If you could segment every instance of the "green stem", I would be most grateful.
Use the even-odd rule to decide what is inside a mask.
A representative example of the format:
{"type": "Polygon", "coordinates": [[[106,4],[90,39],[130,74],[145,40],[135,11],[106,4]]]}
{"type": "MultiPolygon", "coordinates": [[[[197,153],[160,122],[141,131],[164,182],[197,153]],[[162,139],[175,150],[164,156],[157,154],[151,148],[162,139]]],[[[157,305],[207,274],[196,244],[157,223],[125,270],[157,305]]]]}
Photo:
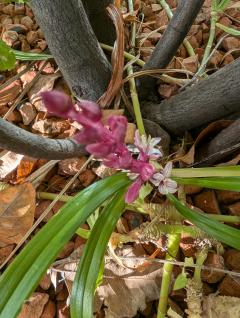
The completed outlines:
{"type": "MultiPolygon", "coordinates": [[[[163,8],[166,12],[167,15],[170,20],[172,19],[173,15],[173,14],[170,7],[166,1],[164,0],[159,0],[159,2],[163,8]]],[[[186,39],[184,39],[183,43],[188,52],[189,56],[195,56],[195,53],[193,48],[189,41],[186,39]]]]}
{"type": "MultiPolygon", "coordinates": [[[[163,267],[163,272],[161,288],[158,309],[157,318],[165,318],[167,309],[168,300],[168,296],[170,287],[171,279],[173,268],[174,265],[169,263],[165,263],[163,267]]],[[[173,234],[168,236],[168,252],[166,258],[166,260],[174,260],[178,252],[181,235],[179,234],[173,234]]]]}
{"type": "Polygon", "coordinates": [[[208,254],[208,250],[207,248],[203,248],[203,250],[199,252],[196,256],[196,265],[194,272],[194,280],[200,284],[202,284],[201,277],[201,270],[202,266],[206,259],[208,254]]]}
{"type": "Polygon", "coordinates": [[[225,166],[221,167],[203,168],[182,168],[172,169],[171,177],[188,178],[210,177],[239,177],[240,175],[240,166],[225,166]]]}
{"type": "MultiPolygon", "coordinates": [[[[132,78],[129,81],[130,92],[134,111],[136,121],[138,130],[139,130],[140,135],[146,135],[146,134],[141,113],[139,100],[136,87],[135,80],[136,79],[132,78]]],[[[136,22],[132,23],[131,38],[131,43],[130,41],[131,48],[131,52],[134,53],[135,44],[136,40],[136,22]]],[[[129,11],[134,13],[134,9],[133,0],[128,0],[129,11]]],[[[127,71],[129,77],[131,75],[134,73],[132,65],[131,65],[127,67],[127,71]]]]}
{"type": "Polygon", "coordinates": [[[204,73],[209,59],[210,54],[213,44],[215,36],[216,25],[218,18],[217,11],[213,10],[213,8],[212,7],[211,16],[211,21],[210,32],[208,42],[204,52],[203,58],[199,69],[196,75],[199,76],[203,76],[204,73]]]}

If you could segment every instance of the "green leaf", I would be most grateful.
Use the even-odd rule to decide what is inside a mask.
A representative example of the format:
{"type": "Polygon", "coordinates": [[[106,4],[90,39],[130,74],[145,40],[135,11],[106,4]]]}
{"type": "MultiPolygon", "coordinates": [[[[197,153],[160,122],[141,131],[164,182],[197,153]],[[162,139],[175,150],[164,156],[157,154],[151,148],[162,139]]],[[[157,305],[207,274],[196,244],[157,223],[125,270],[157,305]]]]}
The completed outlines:
{"type": "Polygon", "coordinates": [[[187,267],[192,267],[194,265],[194,261],[192,257],[187,258],[189,257],[185,257],[184,262],[184,266],[187,267]]]}
{"type": "Polygon", "coordinates": [[[172,194],[168,194],[167,197],[174,205],[177,209],[185,218],[189,220],[195,225],[203,231],[217,240],[230,246],[240,251],[240,230],[221,223],[212,219],[205,214],[201,214],[189,208],[184,205],[172,194]]]}
{"type": "Polygon", "coordinates": [[[175,177],[171,179],[175,180],[178,184],[191,185],[197,185],[197,186],[209,188],[221,190],[226,190],[240,192],[240,177],[220,177],[200,178],[175,178],[175,177]]]}
{"type": "Polygon", "coordinates": [[[120,173],[95,183],[82,191],[64,206],[34,237],[8,267],[0,278],[0,306],[1,318],[15,318],[18,314],[25,299],[27,299],[34,290],[43,275],[65,245],[71,238],[79,227],[85,222],[91,213],[107,199],[122,188],[127,186],[131,182],[125,174],[120,173]]]}
{"type": "Polygon", "coordinates": [[[12,50],[13,54],[14,53],[17,60],[26,61],[34,61],[47,60],[51,58],[53,58],[53,56],[48,54],[41,53],[23,52],[16,50],[12,50]]]}
{"type": "Polygon", "coordinates": [[[240,30],[237,30],[232,28],[226,27],[226,26],[219,23],[216,23],[216,26],[225,32],[231,35],[236,36],[240,36],[240,30]]]}
{"type": "Polygon", "coordinates": [[[220,167],[216,167],[196,168],[182,168],[172,169],[171,177],[189,178],[206,177],[240,177],[240,166],[230,166],[224,167],[226,166],[222,166],[220,167]]]}
{"type": "Polygon", "coordinates": [[[13,69],[15,67],[16,59],[14,54],[11,49],[4,41],[0,40],[0,71],[4,71],[13,69]]]}
{"type": "Polygon", "coordinates": [[[151,192],[153,188],[148,182],[147,184],[145,184],[140,188],[139,195],[139,199],[144,200],[151,192]]]}
{"type": "Polygon", "coordinates": [[[118,192],[107,206],[105,206],[101,214],[97,220],[85,247],[75,278],[72,289],[71,306],[71,318],[93,318],[93,300],[94,294],[99,272],[103,259],[107,244],[119,218],[124,211],[125,207],[124,196],[127,189],[123,189],[118,192]]]}
{"type": "Polygon", "coordinates": [[[173,290],[178,290],[186,287],[188,281],[186,273],[184,271],[180,274],[179,274],[175,280],[173,288],[173,290]]]}
{"type": "Polygon", "coordinates": [[[230,0],[220,0],[218,6],[218,10],[222,11],[226,9],[230,2],[230,0]]]}

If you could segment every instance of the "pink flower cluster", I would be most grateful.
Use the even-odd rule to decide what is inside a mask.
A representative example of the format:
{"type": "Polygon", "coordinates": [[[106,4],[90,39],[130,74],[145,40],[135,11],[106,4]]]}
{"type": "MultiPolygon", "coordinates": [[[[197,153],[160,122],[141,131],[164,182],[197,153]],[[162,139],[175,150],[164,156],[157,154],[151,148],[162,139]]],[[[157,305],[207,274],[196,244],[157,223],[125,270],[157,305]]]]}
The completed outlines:
{"type": "MultiPolygon", "coordinates": [[[[126,170],[134,174],[136,178],[134,182],[129,188],[125,198],[127,203],[133,202],[138,196],[141,186],[147,181],[153,181],[153,184],[166,188],[167,184],[165,178],[161,173],[157,172],[149,160],[156,159],[161,156],[161,152],[153,147],[161,140],[159,139],[147,139],[137,133],[135,137],[135,144],[139,152],[138,158],[134,159],[124,142],[127,126],[127,119],[123,116],[111,116],[108,120],[108,128],[103,125],[102,120],[102,113],[99,107],[96,103],[89,101],[82,101],[74,105],[69,96],[57,91],[42,93],[42,99],[48,111],[56,115],[66,119],[70,119],[76,121],[81,124],[82,128],[80,132],[75,135],[75,140],[80,143],[86,145],[86,149],[89,153],[102,160],[105,166],[117,169],[126,170]]],[[[172,185],[176,192],[176,186],[172,180],[172,185]]],[[[169,191],[165,188],[165,192],[169,191]]]]}

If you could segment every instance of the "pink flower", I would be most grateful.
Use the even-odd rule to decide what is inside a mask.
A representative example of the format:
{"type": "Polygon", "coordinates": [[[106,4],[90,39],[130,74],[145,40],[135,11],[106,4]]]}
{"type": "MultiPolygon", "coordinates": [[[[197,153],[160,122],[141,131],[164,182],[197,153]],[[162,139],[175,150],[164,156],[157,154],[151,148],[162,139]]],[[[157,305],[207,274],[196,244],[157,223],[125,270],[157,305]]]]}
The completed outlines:
{"type": "Polygon", "coordinates": [[[162,155],[161,151],[157,148],[154,147],[160,142],[161,138],[151,138],[151,136],[148,136],[148,138],[144,135],[140,135],[139,131],[137,130],[136,129],[134,143],[137,148],[139,149],[140,153],[139,159],[144,160],[150,159],[155,160],[162,156],[162,155]]]}
{"type": "Polygon", "coordinates": [[[161,171],[161,172],[154,173],[150,180],[154,185],[158,187],[158,190],[160,193],[165,195],[169,193],[175,193],[177,190],[177,183],[173,180],[169,178],[171,174],[172,166],[172,162],[168,162],[164,168],[161,171]]]}
{"type": "Polygon", "coordinates": [[[131,203],[136,200],[139,194],[139,192],[143,184],[141,178],[139,178],[129,187],[127,192],[125,198],[126,203],[131,203]]]}

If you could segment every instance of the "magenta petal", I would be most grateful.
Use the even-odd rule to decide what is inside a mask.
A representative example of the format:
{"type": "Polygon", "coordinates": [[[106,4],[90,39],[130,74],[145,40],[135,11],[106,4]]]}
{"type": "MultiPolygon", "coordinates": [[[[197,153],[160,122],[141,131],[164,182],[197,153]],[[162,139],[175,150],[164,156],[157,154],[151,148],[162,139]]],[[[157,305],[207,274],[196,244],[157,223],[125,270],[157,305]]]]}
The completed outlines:
{"type": "Polygon", "coordinates": [[[98,158],[105,158],[105,157],[113,152],[112,150],[113,146],[111,143],[105,143],[101,142],[103,143],[97,143],[91,144],[86,147],[86,150],[93,155],[98,158]]]}
{"type": "Polygon", "coordinates": [[[78,105],[82,110],[83,115],[87,117],[89,119],[93,121],[100,121],[100,120],[102,117],[102,113],[100,107],[96,103],[89,101],[84,100],[80,102],[78,102],[78,105]]]}
{"type": "Polygon", "coordinates": [[[90,144],[95,143],[100,140],[98,132],[93,128],[89,128],[87,129],[83,129],[78,133],[74,136],[74,138],[78,143],[83,144],[90,144]]]}
{"type": "Polygon", "coordinates": [[[127,126],[127,119],[123,116],[110,116],[108,120],[108,124],[111,131],[116,140],[121,143],[124,143],[127,126]]]}
{"type": "Polygon", "coordinates": [[[140,189],[142,185],[143,184],[141,179],[139,178],[129,187],[125,197],[125,202],[127,203],[131,203],[136,200],[139,194],[140,189]]]}
{"type": "Polygon", "coordinates": [[[69,118],[69,112],[72,112],[77,113],[71,100],[69,96],[61,92],[54,90],[56,91],[48,91],[41,93],[42,100],[44,104],[49,112],[54,114],[63,118],[69,118]]]}

